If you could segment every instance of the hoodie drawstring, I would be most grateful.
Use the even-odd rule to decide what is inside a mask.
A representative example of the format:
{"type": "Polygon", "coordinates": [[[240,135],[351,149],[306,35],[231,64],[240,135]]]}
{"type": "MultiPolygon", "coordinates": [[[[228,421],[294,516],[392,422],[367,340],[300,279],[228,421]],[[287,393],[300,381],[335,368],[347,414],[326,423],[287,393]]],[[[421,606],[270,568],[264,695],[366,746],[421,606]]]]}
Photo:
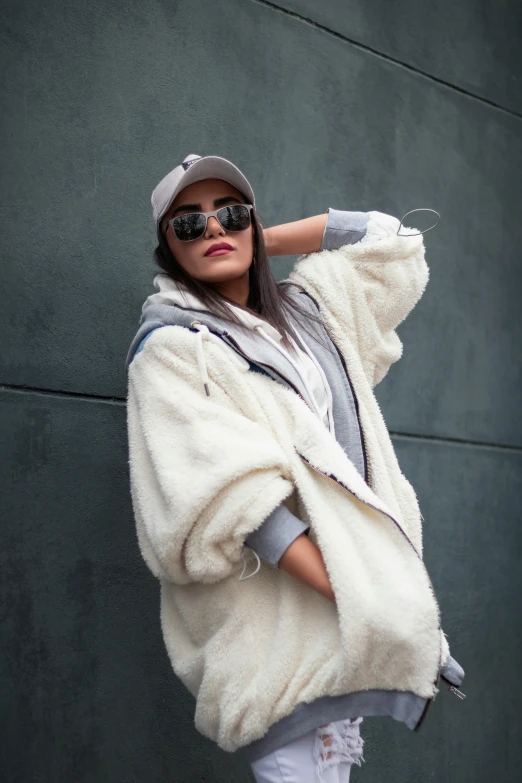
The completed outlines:
{"type": "Polygon", "coordinates": [[[247,576],[243,576],[246,566],[246,561],[243,553],[242,552],[243,570],[241,574],[237,581],[243,581],[255,575],[259,570],[261,566],[261,562],[259,557],[255,551],[255,550],[251,549],[257,560],[258,564],[255,571],[247,576]]]}
{"type": "Polygon", "coordinates": [[[204,386],[207,397],[210,396],[208,372],[206,366],[203,348],[203,334],[208,340],[209,330],[205,325],[193,322],[192,324],[197,329],[196,342],[196,357],[201,380],[204,386]]]}
{"type": "MultiPolygon", "coordinates": [[[[206,395],[210,396],[209,380],[204,353],[203,344],[203,338],[222,346],[224,345],[223,341],[217,335],[210,331],[206,325],[198,321],[192,321],[190,325],[197,330],[196,339],[196,356],[200,377],[205,389],[206,395]]],[[[249,363],[234,351],[234,358],[240,369],[244,371],[249,369],[249,363]]]]}

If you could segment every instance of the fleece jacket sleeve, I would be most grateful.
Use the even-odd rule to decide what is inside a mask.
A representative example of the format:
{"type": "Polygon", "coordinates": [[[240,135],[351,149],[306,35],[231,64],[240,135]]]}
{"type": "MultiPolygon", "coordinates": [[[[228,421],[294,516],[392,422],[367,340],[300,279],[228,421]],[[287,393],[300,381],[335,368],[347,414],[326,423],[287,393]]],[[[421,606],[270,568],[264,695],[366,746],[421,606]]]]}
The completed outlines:
{"type": "Polygon", "coordinates": [[[300,286],[316,300],[336,343],[356,347],[371,387],[377,385],[386,375],[391,365],[401,357],[403,347],[396,330],[422,296],[429,278],[429,271],[425,259],[423,239],[416,230],[402,226],[399,237],[397,232],[401,224],[397,218],[377,212],[345,212],[329,208],[321,251],[299,257],[288,279],[300,286]]]}
{"type": "Polygon", "coordinates": [[[129,367],[127,413],[131,494],[140,549],[147,564],[157,578],[180,584],[195,582],[212,583],[241,571],[241,557],[245,540],[294,490],[285,453],[269,430],[242,414],[232,403],[225,390],[232,383],[239,384],[240,377],[218,345],[205,343],[210,395],[206,395],[195,358],[195,333],[180,326],[167,326],[154,332],[129,367]]]}

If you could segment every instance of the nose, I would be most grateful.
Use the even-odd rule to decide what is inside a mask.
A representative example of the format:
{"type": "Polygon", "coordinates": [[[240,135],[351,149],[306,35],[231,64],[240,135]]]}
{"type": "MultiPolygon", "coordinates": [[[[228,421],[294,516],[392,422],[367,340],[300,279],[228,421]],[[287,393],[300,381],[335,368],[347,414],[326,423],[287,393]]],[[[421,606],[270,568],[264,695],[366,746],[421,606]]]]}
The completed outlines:
{"type": "Polygon", "coordinates": [[[220,224],[215,216],[210,216],[208,219],[205,234],[205,238],[211,238],[217,236],[224,236],[226,233],[220,224]]]}

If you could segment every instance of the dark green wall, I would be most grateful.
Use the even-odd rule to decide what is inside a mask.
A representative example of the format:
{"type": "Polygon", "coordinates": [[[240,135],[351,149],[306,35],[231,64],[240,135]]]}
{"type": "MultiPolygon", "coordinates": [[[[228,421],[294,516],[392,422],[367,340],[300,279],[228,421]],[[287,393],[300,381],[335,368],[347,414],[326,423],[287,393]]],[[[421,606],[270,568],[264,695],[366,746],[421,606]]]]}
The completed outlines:
{"type": "MultiPolygon", "coordinates": [[[[8,783],[88,783],[245,782],[254,780],[241,754],[225,754],[193,729],[193,702],[173,675],[160,634],[158,586],[139,556],[128,492],[124,358],[154,273],[150,194],[159,179],[189,153],[224,155],[237,163],[251,180],[264,224],[289,221],[334,208],[384,211],[400,215],[425,205],[442,212],[441,226],[425,236],[432,279],[420,304],[400,330],[405,354],[376,391],[405,473],[417,489],[425,519],[425,550],[453,653],[467,671],[464,703],[442,689],[419,735],[389,720],[365,720],[366,764],[353,778],[381,783],[516,781],[519,777],[522,694],[521,652],[522,446],[520,332],[522,222],[519,217],[522,189],[521,5],[515,0],[423,4],[409,0],[280,0],[96,1],[1,2],[1,205],[2,284],[0,380],[2,637],[0,766],[8,783]]],[[[291,259],[274,260],[277,277],[287,274],[291,259]]]]}

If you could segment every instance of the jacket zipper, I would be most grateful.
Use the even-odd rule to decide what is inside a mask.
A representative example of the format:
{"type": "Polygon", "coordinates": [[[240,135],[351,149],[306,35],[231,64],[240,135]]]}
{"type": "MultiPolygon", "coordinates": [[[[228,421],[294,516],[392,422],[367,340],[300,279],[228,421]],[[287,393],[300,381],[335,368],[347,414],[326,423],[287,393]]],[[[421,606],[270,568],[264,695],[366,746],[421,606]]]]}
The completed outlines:
{"type": "MultiPolygon", "coordinates": [[[[439,669],[438,677],[435,682],[435,686],[437,686],[440,679],[444,680],[448,685],[448,689],[453,693],[460,699],[462,700],[466,698],[465,694],[461,691],[445,677],[441,674],[439,669]]],[[[433,703],[435,697],[433,697],[428,700],[417,724],[414,728],[415,733],[419,731],[425,719],[427,714],[433,703]]]]}
{"type": "MultiPolygon", "coordinates": [[[[415,726],[413,730],[414,732],[418,732],[422,726],[429,711],[434,701],[434,697],[428,699],[426,703],[422,713],[419,720],[415,726]]],[[[439,681],[437,680],[435,684],[439,681]]]]}
{"type": "Polygon", "coordinates": [[[427,577],[434,597],[437,603],[437,607],[439,607],[435,592],[428,572],[423,560],[419,555],[411,540],[410,539],[396,519],[386,512],[381,510],[372,504],[358,496],[353,490],[349,489],[346,485],[334,476],[325,472],[311,464],[309,460],[306,457],[296,450],[299,457],[305,462],[315,471],[335,482],[350,494],[364,504],[385,515],[394,523],[411,547],[417,556],[423,567],[427,577]]]}
{"type": "Polygon", "coordinates": [[[359,402],[345,363],[344,357],[343,357],[339,348],[329,335],[330,340],[336,350],[343,368],[351,390],[355,405],[363,453],[365,472],[365,481],[371,488],[369,469],[369,465],[366,448],[365,437],[360,415],[359,402]]]}
{"type": "Polygon", "coordinates": [[[447,678],[441,674],[440,676],[443,681],[448,685],[448,690],[455,694],[459,699],[463,700],[467,697],[464,693],[447,678]]]}
{"type": "MultiPolygon", "coordinates": [[[[311,408],[297,388],[277,369],[268,364],[255,361],[247,355],[237,342],[228,332],[224,330],[223,334],[234,344],[236,350],[249,361],[261,367],[267,367],[282,378],[295,392],[311,410],[311,408]]],[[[441,620],[439,603],[430,577],[424,562],[418,553],[413,544],[395,518],[385,512],[379,512],[390,518],[410,545],[422,564],[436,605],[439,622],[439,633],[442,633],[440,620],[441,620]]],[[[353,394],[358,418],[365,461],[365,474],[367,470],[367,458],[362,427],[360,421],[358,401],[346,368],[343,356],[334,341],[329,338],[337,351],[353,394]]],[[[366,505],[380,511],[379,509],[361,498],[336,478],[322,471],[314,466],[301,454],[295,450],[299,457],[315,471],[335,482],[350,494],[366,505]]],[[[436,697],[434,696],[429,698],[414,731],[418,731],[423,723],[427,713],[436,697]]],[[[434,682],[435,688],[441,676],[440,672],[442,667],[440,663],[441,652],[439,655],[439,665],[434,682]]]]}
{"type": "MultiPolygon", "coordinates": [[[[411,541],[396,519],[386,512],[382,511],[369,502],[364,500],[351,490],[342,482],[332,475],[328,474],[311,464],[307,458],[296,450],[299,457],[312,469],[321,475],[333,481],[350,494],[366,505],[378,511],[388,517],[397,527],[411,547],[421,563],[424,570],[437,608],[439,635],[442,635],[440,608],[436,594],[430,577],[424,562],[411,541]]],[[[428,711],[436,696],[428,697],[426,705],[417,725],[415,726],[414,731],[418,731],[423,722],[428,711]]],[[[440,641],[439,652],[439,664],[434,683],[435,688],[441,676],[441,643],[440,641]]]]}
{"type": "MultiPolygon", "coordinates": [[[[334,347],[337,353],[352,393],[355,404],[364,458],[365,474],[366,483],[371,487],[371,481],[369,467],[369,463],[365,440],[364,429],[362,425],[360,414],[360,405],[354,387],[347,369],[347,366],[343,355],[336,343],[328,332],[325,325],[325,331],[330,341],[334,347]]],[[[396,525],[402,533],[421,561],[427,576],[431,591],[437,605],[439,620],[439,632],[442,633],[440,619],[441,621],[440,608],[431,579],[422,559],[408,537],[394,518],[388,515],[396,525]]],[[[436,696],[429,698],[414,731],[419,730],[436,696]]],[[[304,295],[308,297],[314,304],[320,315],[320,308],[316,300],[306,291],[296,284],[292,284],[304,295]]],[[[462,699],[466,698],[465,695],[450,683],[449,690],[462,699]]],[[[439,658],[439,668],[433,684],[436,688],[441,677],[448,682],[441,674],[440,655],[439,658]]],[[[336,479],[318,470],[321,474],[330,478],[338,483],[349,492],[352,492],[336,479]]],[[[315,470],[317,469],[313,466],[302,455],[298,455],[303,459],[315,470]]],[[[442,651],[442,642],[439,650],[442,651]]],[[[355,493],[351,493],[356,497],[355,493]]]]}
{"type": "Polygon", "coordinates": [[[250,362],[261,367],[266,367],[284,380],[303,401],[312,412],[316,415],[306,400],[299,391],[297,387],[277,369],[267,363],[261,362],[254,360],[242,349],[234,338],[225,330],[222,334],[226,336],[228,340],[232,343],[236,351],[250,362]]]}

